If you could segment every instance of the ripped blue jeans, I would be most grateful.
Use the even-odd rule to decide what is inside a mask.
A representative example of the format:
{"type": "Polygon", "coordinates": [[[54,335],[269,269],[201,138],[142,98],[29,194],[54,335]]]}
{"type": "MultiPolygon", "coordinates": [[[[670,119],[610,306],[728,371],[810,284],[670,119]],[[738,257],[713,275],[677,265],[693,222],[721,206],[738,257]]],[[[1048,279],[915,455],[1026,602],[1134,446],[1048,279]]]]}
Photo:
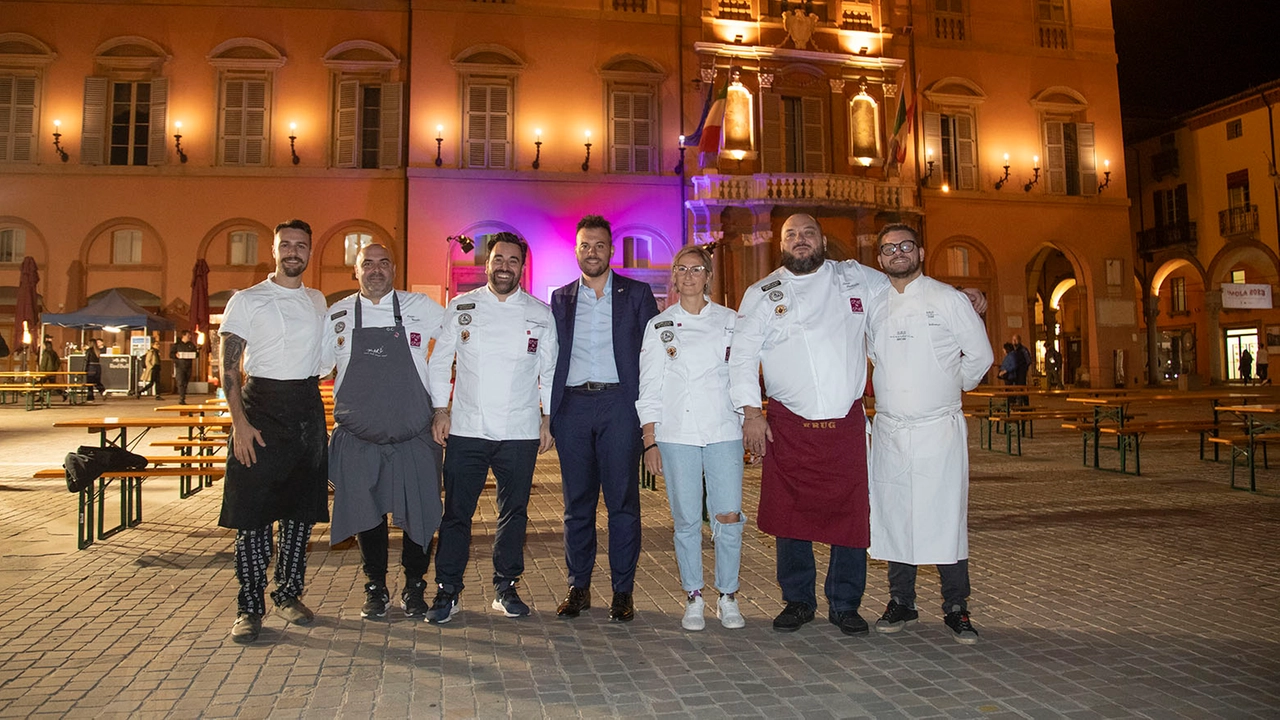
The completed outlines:
{"type": "Polygon", "coordinates": [[[742,508],[743,446],[739,439],[701,447],[687,444],[659,442],[658,448],[662,458],[664,477],[674,525],[674,542],[682,587],[688,594],[703,587],[702,540],[703,480],[705,476],[707,514],[710,519],[715,557],[715,586],[722,594],[735,593],[739,588],[739,574],[743,529],[747,518],[742,508]],[[738,521],[733,523],[719,522],[716,515],[738,514],[738,521]]]}

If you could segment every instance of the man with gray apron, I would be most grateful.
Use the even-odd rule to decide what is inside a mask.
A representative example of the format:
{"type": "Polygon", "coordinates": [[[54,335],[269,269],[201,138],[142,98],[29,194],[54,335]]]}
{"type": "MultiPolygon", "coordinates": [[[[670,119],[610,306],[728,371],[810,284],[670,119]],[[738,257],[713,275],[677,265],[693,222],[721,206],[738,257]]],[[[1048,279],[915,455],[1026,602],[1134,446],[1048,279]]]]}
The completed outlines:
{"type": "Polygon", "coordinates": [[[365,618],[385,616],[390,597],[387,586],[389,536],[387,513],[404,534],[401,555],[405,581],[400,597],[407,617],[422,617],[428,609],[424,594],[432,540],[442,513],[439,484],[442,447],[431,438],[432,405],[426,388],[428,343],[439,331],[444,308],[426,295],[393,291],[395,266],[386,247],[376,244],[364,247],[357,256],[355,272],[361,291],[336,303],[329,309],[326,348],[337,368],[334,397],[334,427],[330,444],[330,479],[335,488],[331,541],[337,542],[357,534],[366,578],[366,601],[360,613],[365,618]]]}
{"type": "Polygon", "coordinates": [[[915,590],[917,565],[936,564],[941,578],[944,620],[957,642],[976,644],[979,636],[968,618],[967,601],[969,591],[967,527],[968,463],[967,430],[961,407],[962,393],[977,386],[992,365],[993,353],[983,322],[964,293],[921,274],[923,251],[913,228],[897,224],[886,226],[878,235],[879,259],[893,286],[882,303],[872,308],[869,319],[870,347],[877,412],[873,422],[870,465],[871,557],[887,561],[891,600],[875,627],[881,633],[897,632],[918,619],[915,590]]]}
{"type": "Polygon", "coordinates": [[[265,610],[266,570],[273,556],[273,524],[279,523],[279,553],[275,570],[276,590],[271,593],[276,613],[292,624],[309,625],[315,616],[300,600],[305,584],[306,552],[313,523],[328,521],[328,479],[325,414],[317,383],[324,357],[321,342],[326,302],[321,292],[303,286],[302,278],[311,254],[311,228],[299,219],[277,225],[273,247],[277,271],[257,285],[235,293],[228,302],[220,332],[222,339],[222,379],[232,423],[219,526],[236,529],[235,568],[240,587],[237,618],[230,636],[235,643],[250,643],[258,639],[265,610]],[[248,380],[242,384],[242,361],[248,380]]]}

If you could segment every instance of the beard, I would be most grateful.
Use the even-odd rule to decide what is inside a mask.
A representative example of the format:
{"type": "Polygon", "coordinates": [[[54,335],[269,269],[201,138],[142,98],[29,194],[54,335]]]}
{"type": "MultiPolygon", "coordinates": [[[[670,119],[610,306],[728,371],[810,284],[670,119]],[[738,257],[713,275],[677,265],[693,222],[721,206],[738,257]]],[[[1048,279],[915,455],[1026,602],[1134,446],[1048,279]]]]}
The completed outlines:
{"type": "Polygon", "coordinates": [[[307,264],[304,260],[295,264],[281,262],[280,271],[287,277],[293,278],[299,276],[305,271],[307,264]]]}
{"type": "Polygon", "coordinates": [[[605,274],[609,269],[609,263],[605,261],[598,263],[597,268],[593,270],[589,270],[587,265],[583,262],[579,260],[579,265],[580,269],[585,276],[591,278],[599,277],[605,274]]]}
{"type": "Polygon", "coordinates": [[[801,258],[794,255],[787,251],[782,251],[782,265],[794,274],[802,275],[814,272],[825,262],[825,251],[821,248],[816,248],[809,256],[801,258]]]}
{"type": "Polygon", "coordinates": [[[497,294],[502,295],[506,295],[514,291],[519,284],[519,275],[511,274],[505,279],[499,278],[497,272],[490,272],[487,278],[491,289],[497,294]]]}
{"type": "Polygon", "coordinates": [[[885,268],[884,271],[889,277],[897,279],[902,279],[911,277],[919,272],[921,267],[921,262],[918,260],[914,260],[905,266],[885,268]]]}

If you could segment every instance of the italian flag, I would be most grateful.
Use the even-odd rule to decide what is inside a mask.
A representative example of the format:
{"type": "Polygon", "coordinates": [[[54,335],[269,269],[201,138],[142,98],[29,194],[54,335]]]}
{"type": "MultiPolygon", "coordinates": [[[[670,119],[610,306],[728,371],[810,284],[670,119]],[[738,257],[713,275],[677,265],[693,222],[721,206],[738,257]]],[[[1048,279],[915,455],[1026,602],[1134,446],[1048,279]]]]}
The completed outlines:
{"type": "Polygon", "coordinates": [[[905,162],[908,140],[912,127],[915,114],[915,88],[909,84],[910,77],[904,73],[903,83],[899,90],[897,109],[894,122],[890,150],[890,161],[895,164],[900,165],[905,162]]]}
{"type": "Polygon", "coordinates": [[[723,88],[716,94],[713,102],[709,108],[705,118],[699,143],[699,151],[703,153],[718,154],[722,146],[722,129],[727,98],[727,81],[723,88]]]}

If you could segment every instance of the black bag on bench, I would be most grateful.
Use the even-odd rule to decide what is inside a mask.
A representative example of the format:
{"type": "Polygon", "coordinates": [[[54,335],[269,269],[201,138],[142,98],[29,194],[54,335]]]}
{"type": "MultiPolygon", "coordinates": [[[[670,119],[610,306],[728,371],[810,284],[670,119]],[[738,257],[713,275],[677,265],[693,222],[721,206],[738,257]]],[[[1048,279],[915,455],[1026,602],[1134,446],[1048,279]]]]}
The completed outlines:
{"type": "Polygon", "coordinates": [[[145,469],[149,463],[145,457],[118,447],[81,446],[74,452],[68,453],[64,461],[64,467],[68,489],[72,494],[93,488],[93,484],[103,473],[111,471],[138,470],[145,469]]]}

